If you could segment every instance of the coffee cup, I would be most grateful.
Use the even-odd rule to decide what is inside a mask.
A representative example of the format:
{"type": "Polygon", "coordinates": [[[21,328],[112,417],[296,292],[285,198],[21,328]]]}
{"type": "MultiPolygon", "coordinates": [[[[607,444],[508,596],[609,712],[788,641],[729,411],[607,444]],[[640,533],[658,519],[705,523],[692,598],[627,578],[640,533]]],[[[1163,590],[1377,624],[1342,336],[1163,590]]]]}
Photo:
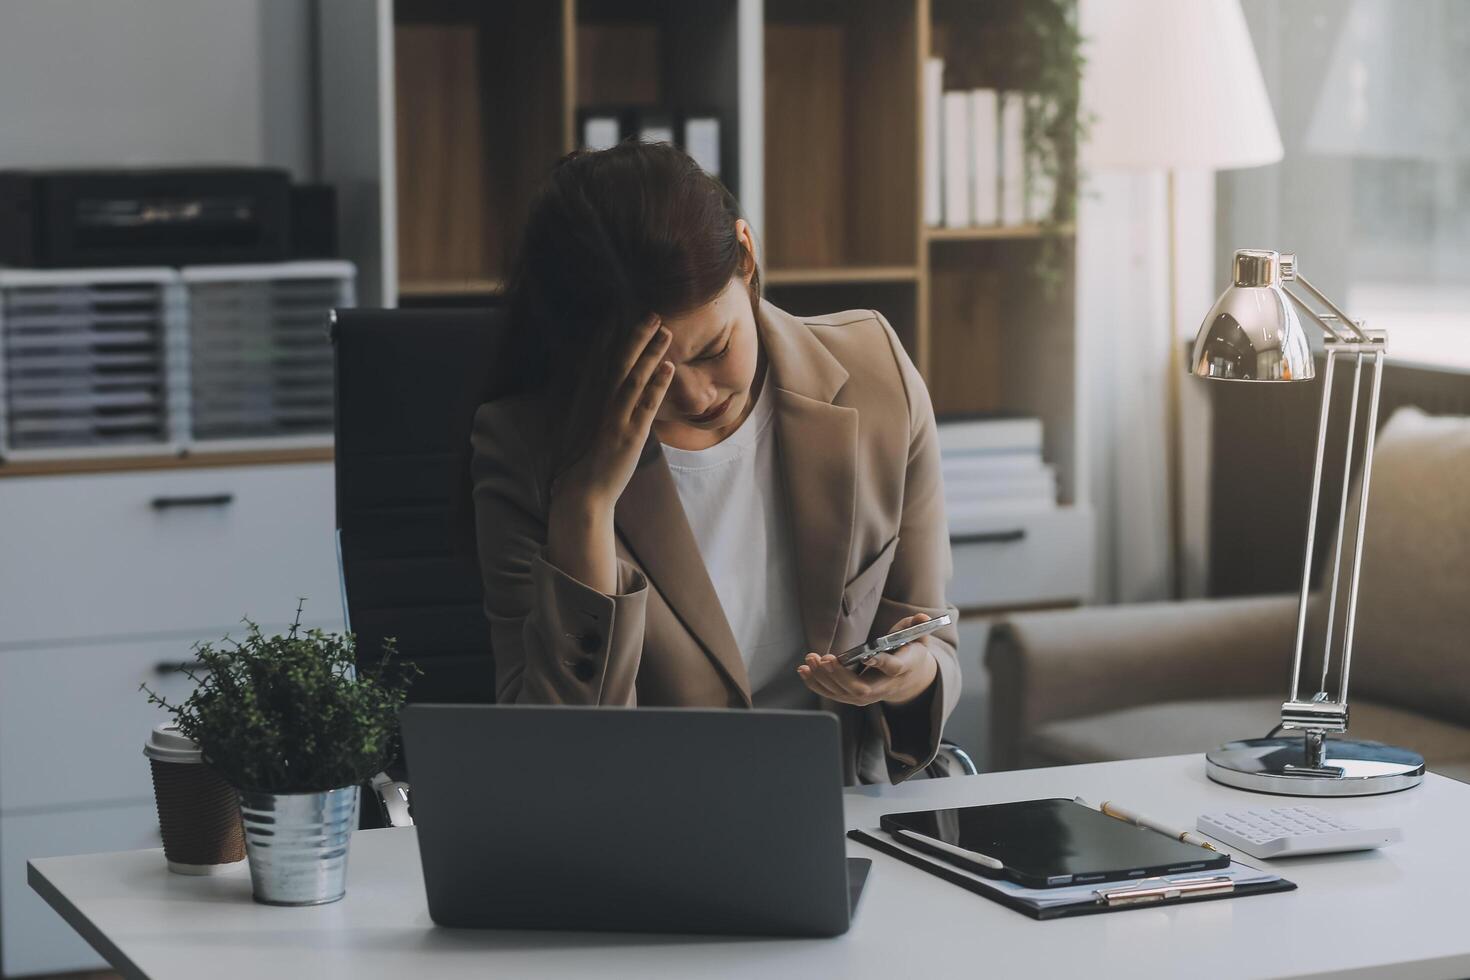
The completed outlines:
{"type": "Polygon", "coordinates": [[[144,747],[144,755],[149,759],[165,856],[169,871],[189,875],[208,875],[230,870],[246,859],[238,792],[204,762],[199,745],[166,722],[155,727],[144,747]]]}

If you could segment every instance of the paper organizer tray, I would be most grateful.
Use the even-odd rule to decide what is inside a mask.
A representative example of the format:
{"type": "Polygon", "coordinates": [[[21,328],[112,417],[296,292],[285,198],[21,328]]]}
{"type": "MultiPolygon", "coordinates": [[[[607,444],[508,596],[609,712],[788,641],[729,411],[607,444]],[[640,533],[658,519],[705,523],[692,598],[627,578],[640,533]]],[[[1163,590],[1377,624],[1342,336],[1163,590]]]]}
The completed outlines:
{"type": "Polygon", "coordinates": [[[333,394],[332,353],[328,332],[329,311],[354,304],[355,267],[342,260],[172,269],[0,270],[0,456],[13,459],[165,452],[225,445],[239,441],[331,443],[333,394]]]}

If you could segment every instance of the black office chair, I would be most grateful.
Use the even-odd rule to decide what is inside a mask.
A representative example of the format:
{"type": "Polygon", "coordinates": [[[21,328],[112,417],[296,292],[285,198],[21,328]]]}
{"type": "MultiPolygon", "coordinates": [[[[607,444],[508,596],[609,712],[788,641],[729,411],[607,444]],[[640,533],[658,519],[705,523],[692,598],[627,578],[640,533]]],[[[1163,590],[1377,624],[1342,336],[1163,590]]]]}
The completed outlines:
{"type": "MultiPolygon", "coordinates": [[[[356,633],[359,664],[378,664],[384,637],[396,637],[399,650],[424,670],[408,693],[413,702],[494,703],[495,686],[489,627],[484,615],[470,477],[470,436],[475,410],[503,390],[496,354],[505,335],[504,312],[496,309],[343,310],[334,313],[331,330],[336,361],[336,496],[338,545],[348,626],[356,633]]],[[[976,771],[964,752],[948,744],[929,772],[931,776],[976,771]]],[[[401,767],[393,766],[374,786],[391,811],[402,811],[401,767]]],[[[363,807],[363,821],[382,821],[377,807],[363,807]]]]}
{"type": "Polygon", "coordinates": [[[415,311],[348,309],[335,313],[332,330],[337,370],[335,448],[337,532],[348,622],[357,637],[360,663],[378,663],[383,637],[392,635],[424,672],[411,688],[411,700],[491,703],[495,691],[489,627],[484,615],[470,484],[470,435],[476,408],[495,397],[496,354],[504,331],[499,310],[415,311]]]}

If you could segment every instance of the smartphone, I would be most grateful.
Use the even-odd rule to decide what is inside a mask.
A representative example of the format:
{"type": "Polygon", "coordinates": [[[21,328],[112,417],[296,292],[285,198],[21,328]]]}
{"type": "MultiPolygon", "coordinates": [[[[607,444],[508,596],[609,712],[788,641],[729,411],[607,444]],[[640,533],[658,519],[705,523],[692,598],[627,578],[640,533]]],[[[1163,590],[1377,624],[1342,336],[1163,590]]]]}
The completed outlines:
{"type": "Polygon", "coordinates": [[[846,651],[837,657],[839,663],[856,671],[864,669],[871,660],[879,654],[896,650],[908,643],[948,625],[952,622],[951,617],[947,614],[877,638],[869,642],[846,651]]]}

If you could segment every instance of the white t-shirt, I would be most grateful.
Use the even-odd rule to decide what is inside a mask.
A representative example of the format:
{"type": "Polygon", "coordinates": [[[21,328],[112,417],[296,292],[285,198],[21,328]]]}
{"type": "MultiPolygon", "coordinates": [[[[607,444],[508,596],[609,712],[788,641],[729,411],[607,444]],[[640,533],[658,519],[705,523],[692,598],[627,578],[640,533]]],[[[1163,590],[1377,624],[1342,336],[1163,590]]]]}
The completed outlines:
{"type": "Polygon", "coordinates": [[[798,587],[777,446],[773,401],[764,384],[754,407],[738,429],[719,443],[703,450],[683,450],[665,445],[662,450],[705,565],[747,667],[753,701],[757,707],[814,707],[817,699],[801,682],[795,669],[806,651],[799,606],[798,587]]]}

